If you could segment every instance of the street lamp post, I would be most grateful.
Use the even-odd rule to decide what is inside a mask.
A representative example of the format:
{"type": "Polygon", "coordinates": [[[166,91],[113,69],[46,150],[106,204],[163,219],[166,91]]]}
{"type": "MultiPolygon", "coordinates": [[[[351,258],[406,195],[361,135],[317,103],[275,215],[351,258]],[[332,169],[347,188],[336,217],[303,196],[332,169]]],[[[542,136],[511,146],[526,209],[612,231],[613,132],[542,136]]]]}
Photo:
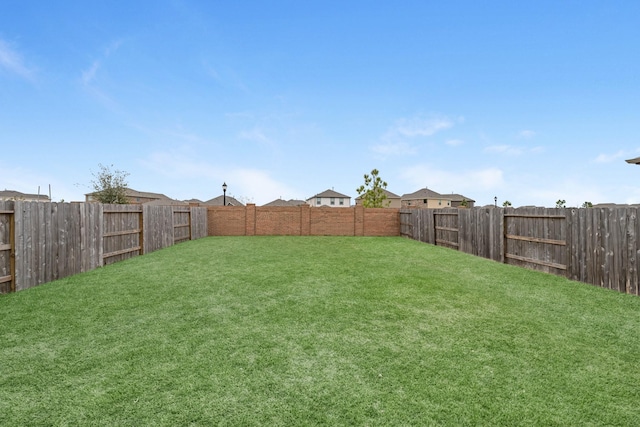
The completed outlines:
{"type": "Polygon", "coordinates": [[[223,206],[226,206],[226,195],[227,185],[225,181],[222,186],[223,192],[223,206]]]}

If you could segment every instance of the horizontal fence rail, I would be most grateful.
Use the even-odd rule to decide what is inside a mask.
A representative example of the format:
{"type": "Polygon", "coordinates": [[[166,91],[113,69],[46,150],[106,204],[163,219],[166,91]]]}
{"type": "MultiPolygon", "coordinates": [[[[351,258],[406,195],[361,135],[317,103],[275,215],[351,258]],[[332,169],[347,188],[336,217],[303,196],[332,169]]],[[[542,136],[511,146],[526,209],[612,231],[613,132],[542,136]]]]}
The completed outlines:
{"type": "Polygon", "coordinates": [[[444,246],[497,261],[563,276],[567,278],[634,295],[640,295],[638,267],[640,263],[640,223],[638,219],[639,207],[589,208],[485,208],[462,209],[400,209],[400,235],[427,243],[444,246]]]}
{"type": "Polygon", "coordinates": [[[207,209],[198,207],[135,205],[104,205],[97,203],[63,203],[7,201],[0,203],[0,293],[18,291],[156,250],[189,240],[207,236],[207,209]]]}

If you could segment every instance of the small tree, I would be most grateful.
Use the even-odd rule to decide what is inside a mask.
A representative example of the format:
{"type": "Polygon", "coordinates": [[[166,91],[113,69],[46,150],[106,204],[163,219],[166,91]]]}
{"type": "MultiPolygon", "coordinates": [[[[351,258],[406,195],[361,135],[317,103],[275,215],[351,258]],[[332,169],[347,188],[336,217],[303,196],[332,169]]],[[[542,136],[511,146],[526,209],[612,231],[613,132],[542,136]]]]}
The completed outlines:
{"type": "Polygon", "coordinates": [[[94,178],[91,183],[95,192],[94,192],[93,196],[98,202],[108,204],[127,204],[128,202],[126,196],[127,183],[126,179],[129,173],[118,170],[112,170],[113,166],[109,167],[99,164],[100,171],[97,173],[92,173],[94,178]]]}
{"type": "Polygon", "coordinates": [[[364,175],[364,184],[357,188],[357,192],[362,199],[363,206],[367,208],[377,208],[389,206],[390,201],[386,201],[387,197],[384,191],[388,184],[378,176],[379,172],[377,169],[372,169],[371,175],[367,174],[364,175]]]}
{"type": "Polygon", "coordinates": [[[503,202],[502,206],[505,207],[511,207],[512,205],[513,204],[509,201],[507,200],[503,202]]]}
{"type": "Polygon", "coordinates": [[[565,208],[566,206],[566,201],[563,199],[559,199],[556,203],[556,208],[565,208]]]}
{"type": "Polygon", "coordinates": [[[582,204],[582,208],[592,208],[593,206],[592,202],[586,201],[582,204]]]}

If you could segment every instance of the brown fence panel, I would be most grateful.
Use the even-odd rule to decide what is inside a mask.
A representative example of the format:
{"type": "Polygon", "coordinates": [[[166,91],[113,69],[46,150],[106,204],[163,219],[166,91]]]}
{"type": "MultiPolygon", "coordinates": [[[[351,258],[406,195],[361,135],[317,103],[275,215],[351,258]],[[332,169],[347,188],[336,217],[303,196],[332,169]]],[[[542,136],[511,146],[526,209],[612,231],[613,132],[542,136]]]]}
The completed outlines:
{"type": "Polygon", "coordinates": [[[80,228],[81,240],[80,244],[81,260],[81,272],[90,271],[103,265],[103,223],[104,219],[103,212],[103,205],[96,203],[75,203],[71,205],[78,209],[80,213],[80,228]]]}
{"type": "Polygon", "coordinates": [[[15,243],[13,238],[14,234],[14,202],[10,201],[0,201],[0,293],[7,293],[15,290],[15,280],[14,276],[15,272],[14,257],[15,243]]]}
{"type": "Polygon", "coordinates": [[[412,215],[412,213],[402,209],[399,213],[400,229],[400,236],[405,237],[411,238],[415,240],[419,240],[417,233],[419,231],[415,226],[413,219],[417,217],[417,216],[412,215]]]}
{"type": "Polygon", "coordinates": [[[143,205],[143,234],[144,246],[143,244],[144,253],[148,253],[174,245],[174,229],[173,206],[143,205]]]}
{"type": "Polygon", "coordinates": [[[103,264],[106,265],[131,258],[144,253],[143,205],[104,205],[103,210],[103,264]]]}
{"type": "Polygon", "coordinates": [[[173,244],[175,244],[191,240],[191,212],[190,208],[186,207],[173,207],[173,244]]]}
{"type": "Polygon", "coordinates": [[[435,238],[435,220],[434,215],[435,209],[402,208],[400,211],[400,218],[403,235],[422,242],[436,245],[435,238]]]}
{"type": "Polygon", "coordinates": [[[440,209],[438,210],[434,210],[435,230],[435,239],[436,245],[443,246],[454,249],[459,249],[459,240],[458,213],[458,209],[440,209]]]}
{"type": "Polygon", "coordinates": [[[191,215],[191,238],[194,240],[202,238],[207,237],[208,233],[207,225],[208,217],[208,213],[207,208],[203,207],[190,207],[191,215]]]}
{"type": "Polygon", "coordinates": [[[634,207],[573,209],[569,212],[571,230],[570,234],[571,240],[569,254],[571,261],[568,277],[577,280],[610,289],[635,295],[639,294],[638,283],[640,279],[638,273],[638,268],[640,261],[640,225],[638,219],[639,209],[634,207]]]}
{"type": "Polygon", "coordinates": [[[80,204],[16,201],[14,209],[15,273],[15,290],[23,290],[96,267],[102,263],[100,250],[101,243],[99,232],[96,228],[93,208],[87,208],[80,204]]]}
{"type": "Polygon", "coordinates": [[[517,210],[507,209],[504,214],[505,228],[505,261],[506,263],[555,274],[566,275],[567,269],[567,222],[564,210],[541,208],[521,208],[517,210]]]}

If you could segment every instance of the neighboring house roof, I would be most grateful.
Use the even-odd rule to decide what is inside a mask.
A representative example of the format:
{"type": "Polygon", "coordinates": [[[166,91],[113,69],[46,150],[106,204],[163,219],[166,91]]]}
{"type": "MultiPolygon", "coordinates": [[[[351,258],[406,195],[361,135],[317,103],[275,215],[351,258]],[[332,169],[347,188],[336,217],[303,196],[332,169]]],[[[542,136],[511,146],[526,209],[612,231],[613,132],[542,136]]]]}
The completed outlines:
{"type": "Polygon", "coordinates": [[[297,206],[305,204],[305,202],[301,200],[293,200],[295,199],[285,200],[279,198],[261,206],[297,206]]]}
{"type": "Polygon", "coordinates": [[[129,197],[147,198],[156,199],[172,200],[167,196],[163,194],[159,193],[145,192],[141,192],[133,189],[127,188],[125,192],[126,196],[129,197]]]}
{"type": "MultiPolygon", "coordinates": [[[[392,199],[397,198],[397,199],[401,198],[400,196],[385,189],[383,189],[383,191],[388,199],[392,199]]],[[[364,195],[364,194],[357,197],[356,200],[361,200],[364,195]]]]}
{"type": "MultiPolygon", "coordinates": [[[[204,202],[203,204],[205,205],[212,206],[223,206],[225,201],[225,195],[221,195],[204,202]]],[[[228,205],[235,206],[243,206],[245,205],[234,198],[230,196],[226,196],[226,203],[228,207],[228,205]]]]}
{"type": "Polygon", "coordinates": [[[200,204],[204,203],[204,202],[198,199],[194,198],[193,199],[185,200],[184,201],[185,203],[194,204],[200,204]]]}
{"type": "Polygon", "coordinates": [[[16,191],[12,190],[8,190],[4,189],[6,190],[0,191],[0,200],[49,200],[48,196],[43,194],[37,195],[39,194],[31,194],[23,193],[16,191]]]}
{"type": "Polygon", "coordinates": [[[423,188],[413,193],[405,194],[402,197],[403,200],[428,199],[454,200],[449,196],[441,194],[427,188],[423,188]]]}
{"type": "Polygon", "coordinates": [[[187,202],[182,201],[173,199],[156,199],[143,203],[144,205],[163,206],[189,206],[189,203],[187,202]]]}
{"type": "Polygon", "coordinates": [[[471,198],[458,194],[453,194],[453,193],[448,195],[451,199],[451,201],[457,202],[461,202],[464,200],[468,201],[466,202],[471,202],[475,203],[475,200],[471,199],[471,198]]]}
{"type": "Polygon", "coordinates": [[[626,160],[627,163],[640,165],[640,157],[635,158],[626,160]]]}
{"type": "Polygon", "coordinates": [[[318,197],[325,198],[337,197],[338,198],[350,198],[351,197],[337,192],[333,190],[328,189],[321,193],[319,193],[307,199],[307,201],[318,197]]]}
{"type": "MultiPolygon", "coordinates": [[[[174,200],[163,194],[159,193],[145,192],[138,191],[130,188],[125,188],[125,196],[132,198],[145,198],[159,200],[174,200]]],[[[95,195],[99,193],[99,191],[88,193],[87,192],[86,196],[91,196],[95,195]]]]}

